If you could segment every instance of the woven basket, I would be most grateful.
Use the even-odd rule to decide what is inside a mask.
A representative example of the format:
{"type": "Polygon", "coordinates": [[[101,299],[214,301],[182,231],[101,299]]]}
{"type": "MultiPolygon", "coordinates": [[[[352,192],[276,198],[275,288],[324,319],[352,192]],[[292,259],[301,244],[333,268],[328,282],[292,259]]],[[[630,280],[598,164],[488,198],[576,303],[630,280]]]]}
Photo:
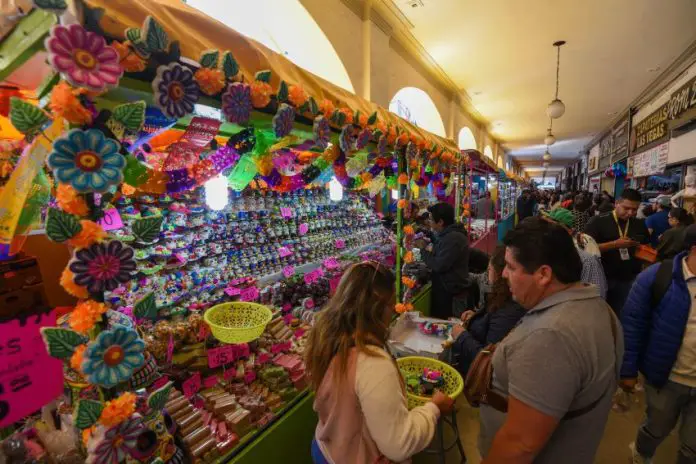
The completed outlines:
{"type": "MultiPolygon", "coordinates": [[[[434,369],[441,372],[444,380],[444,386],[440,389],[453,399],[457,397],[462,393],[464,384],[463,379],[457,370],[447,364],[431,358],[412,356],[397,359],[397,364],[401,372],[412,375],[422,376],[424,368],[434,369]]],[[[407,392],[408,410],[425,404],[431,400],[431,398],[417,395],[407,392]]]]}
{"type": "Polygon", "coordinates": [[[266,326],[272,318],[272,313],[270,309],[260,304],[243,302],[233,302],[216,305],[212,307],[205,312],[204,319],[210,327],[212,335],[221,342],[228,343],[243,343],[252,341],[258,338],[263,332],[266,326]]]}

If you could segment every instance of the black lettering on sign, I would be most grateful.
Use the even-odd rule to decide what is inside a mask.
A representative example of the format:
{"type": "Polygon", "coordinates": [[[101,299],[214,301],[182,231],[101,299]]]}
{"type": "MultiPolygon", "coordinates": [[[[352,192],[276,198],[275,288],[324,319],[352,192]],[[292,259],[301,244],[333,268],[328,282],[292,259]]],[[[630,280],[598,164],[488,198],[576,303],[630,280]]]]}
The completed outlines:
{"type": "Polygon", "coordinates": [[[10,388],[13,393],[15,393],[24,389],[31,386],[32,384],[31,378],[27,375],[23,375],[14,379],[10,381],[10,388]]]}
{"type": "MultiPolygon", "coordinates": [[[[5,419],[9,413],[10,409],[10,405],[8,401],[4,401],[0,399],[0,422],[5,419]]],[[[0,397],[4,394],[4,387],[2,383],[0,383],[0,397]]]]}

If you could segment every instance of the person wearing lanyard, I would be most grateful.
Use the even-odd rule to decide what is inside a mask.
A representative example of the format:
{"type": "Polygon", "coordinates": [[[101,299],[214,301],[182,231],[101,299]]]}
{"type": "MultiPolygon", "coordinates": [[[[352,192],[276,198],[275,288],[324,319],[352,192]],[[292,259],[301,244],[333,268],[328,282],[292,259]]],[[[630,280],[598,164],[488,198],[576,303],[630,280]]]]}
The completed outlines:
{"type": "Polygon", "coordinates": [[[628,188],[622,192],[613,211],[592,218],[586,227],[585,233],[591,236],[598,243],[601,254],[602,262],[608,284],[607,301],[614,311],[619,315],[635,278],[642,269],[642,262],[634,257],[637,245],[649,243],[650,235],[644,220],[635,218],[642,199],[640,193],[634,189],[628,188]]]}

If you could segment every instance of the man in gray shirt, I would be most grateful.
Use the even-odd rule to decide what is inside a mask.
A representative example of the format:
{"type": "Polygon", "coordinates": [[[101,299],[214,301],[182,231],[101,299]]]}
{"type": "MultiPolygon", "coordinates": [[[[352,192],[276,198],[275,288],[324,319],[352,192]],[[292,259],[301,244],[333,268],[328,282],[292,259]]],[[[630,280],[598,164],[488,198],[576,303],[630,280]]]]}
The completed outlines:
{"type": "Polygon", "coordinates": [[[513,463],[592,464],[604,430],[616,387],[623,350],[623,338],[619,323],[608,305],[601,298],[596,286],[580,283],[582,265],[572,239],[562,227],[539,218],[528,218],[506,236],[506,266],[503,275],[509,282],[513,298],[528,311],[518,325],[498,346],[493,357],[493,396],[497,397],[481,407],[481,430],[480,445],[485,464],[513,463]]]}
{"type": "Polygon", "coordinates": [[[481,219],[495,219],[495,211],[494,204],[492,200],[490,191],[486,191],[483,197],[480,198],[476,203],[476,218],[481,219]]]}

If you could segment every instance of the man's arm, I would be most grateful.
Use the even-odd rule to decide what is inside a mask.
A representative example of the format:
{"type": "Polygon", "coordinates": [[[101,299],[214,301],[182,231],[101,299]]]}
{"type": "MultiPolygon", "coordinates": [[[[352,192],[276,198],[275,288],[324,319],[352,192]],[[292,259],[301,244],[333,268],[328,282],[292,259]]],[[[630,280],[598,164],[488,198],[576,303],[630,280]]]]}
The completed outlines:
{"type": "Polygon", "coordinates": [[[461,258],[459,242],[455,239],[451,239],[440,243],[437,249],[437,252],[432,252],[425,250],[421,251],[422,256],[425,263],[431,270],[438,273],[442,273],[452,268],[456,261],[461,258]]]}
{"type": "Polygon", "coordinates": [[[559,419],[545,414],[537,410],[512,396],[508,399],[508,411],[506,421],[496,435],[490,452],[482,464],[525,464],[532,463],[537,455],[544,447],[559,423],[559,419]]]}
{"type": "Polygon", "coordinates": [[[600,217],[595,217],[590,220],[586,226],[584,233],[592,237],[597,242],[600,252],[603,253],[628,246],[627,244],[623,243],[619,240],[605,241],[600,229],[600,217]]]}
{"type": "Polygon", "coordinates": [[[623,362],[621,369],[621,378],[636,378],[638,374],[638,368],[640,353],[644,348],[650,326],[650,321],[652,289],[660,264],[655,264],[639,274],[633,285],[621,313],[621,321],[623,328],[625,345],[623,362]]]}

